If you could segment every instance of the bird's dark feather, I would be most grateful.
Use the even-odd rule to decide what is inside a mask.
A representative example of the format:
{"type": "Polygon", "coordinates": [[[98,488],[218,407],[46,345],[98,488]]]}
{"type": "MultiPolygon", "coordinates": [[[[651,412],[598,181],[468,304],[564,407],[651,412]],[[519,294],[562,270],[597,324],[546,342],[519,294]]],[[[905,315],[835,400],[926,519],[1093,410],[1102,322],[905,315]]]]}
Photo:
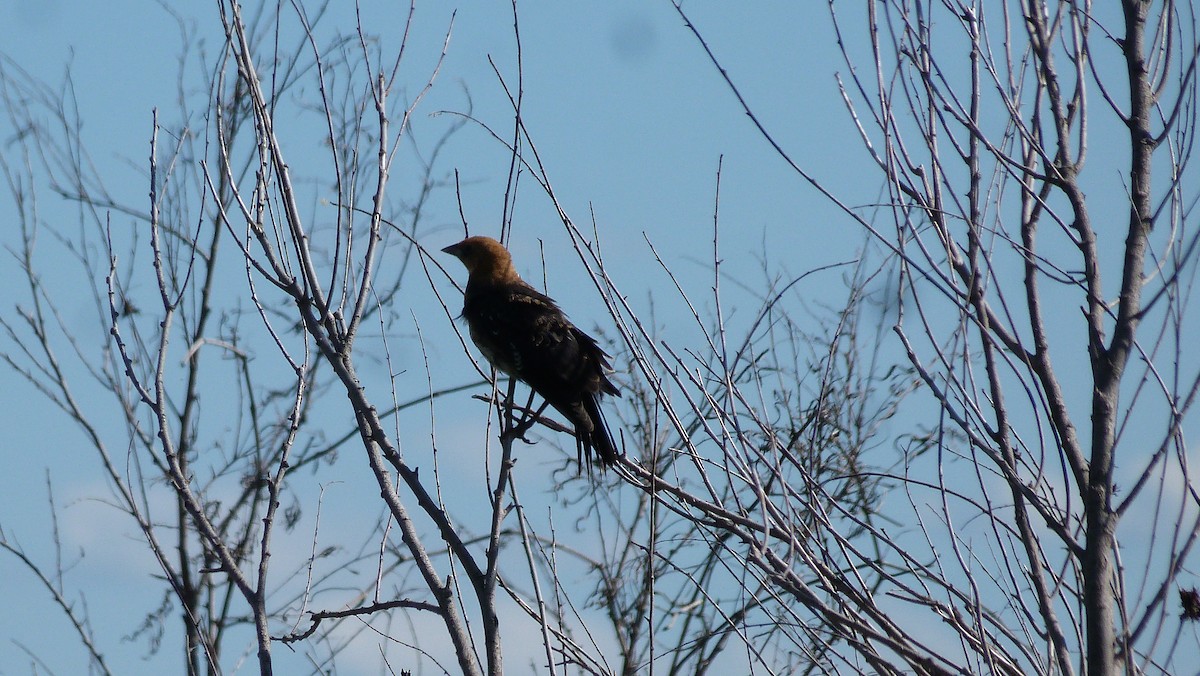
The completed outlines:
{"type": "Polygon", "coordinates": [[[606,375],[609,368],[608,356],[591,337],[574,326],[550,298],[521,281],[500,286],[468,284],[465,294],[463,316],[467,321],[472,339],[490,362],[500,370],[526,383],[572,422],[585,447],[595,446],[601,460],[609,465],[616,452],[601,417],[596,399],[598,394],[620,395],[606,375]]]}

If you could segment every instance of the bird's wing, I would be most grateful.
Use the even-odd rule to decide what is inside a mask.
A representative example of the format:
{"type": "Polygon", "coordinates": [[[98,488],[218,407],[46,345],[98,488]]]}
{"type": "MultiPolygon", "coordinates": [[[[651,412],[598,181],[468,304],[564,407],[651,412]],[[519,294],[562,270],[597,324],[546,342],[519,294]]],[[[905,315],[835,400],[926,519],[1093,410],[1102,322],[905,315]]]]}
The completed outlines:
{"type": "Polygon", "coordinates": [[[579,401],[584,393],[606,392],[611,388],[603,374],[608,362],[606,356],[593,339],[572,325],[552,299],[522,283],[470,291],[464,309],[473,339],[485,355],[497,368],[526,382],[557,407],[560,402],[579,401]]]}

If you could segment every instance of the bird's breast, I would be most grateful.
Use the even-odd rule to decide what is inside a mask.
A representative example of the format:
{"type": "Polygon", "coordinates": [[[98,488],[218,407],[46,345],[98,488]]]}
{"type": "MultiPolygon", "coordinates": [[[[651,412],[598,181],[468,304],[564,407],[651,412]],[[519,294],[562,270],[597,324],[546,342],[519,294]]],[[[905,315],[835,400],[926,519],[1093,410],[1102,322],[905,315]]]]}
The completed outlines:
{"type": "Polygon", "coordinates": [[[519,354],[509,346],[505,344],[491,327],[483,326],[478,322],[468,321],[469,331],[472,340],[486,359],[499,370],[508,375],[515,375],[520,369],[519,354]]]}

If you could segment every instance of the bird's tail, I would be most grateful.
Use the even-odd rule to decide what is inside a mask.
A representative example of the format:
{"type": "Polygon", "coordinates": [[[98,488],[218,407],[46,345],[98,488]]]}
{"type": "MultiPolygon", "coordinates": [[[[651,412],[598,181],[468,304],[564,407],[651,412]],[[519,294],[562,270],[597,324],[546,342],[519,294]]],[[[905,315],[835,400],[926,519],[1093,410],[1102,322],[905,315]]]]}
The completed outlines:
{"type": "Polygon", "coordinates": [[[616,464],[619,453],[613,439],[600,407],[598,395],[593,394],[584,398],[583,407],[591,422],[591,431],[589,432],[577,426],[579,431],[578,438],[583,447],[584,460],[591,460],[591,449],[596,450],[595,462],[603,468],[607,468],[616,464]]]}

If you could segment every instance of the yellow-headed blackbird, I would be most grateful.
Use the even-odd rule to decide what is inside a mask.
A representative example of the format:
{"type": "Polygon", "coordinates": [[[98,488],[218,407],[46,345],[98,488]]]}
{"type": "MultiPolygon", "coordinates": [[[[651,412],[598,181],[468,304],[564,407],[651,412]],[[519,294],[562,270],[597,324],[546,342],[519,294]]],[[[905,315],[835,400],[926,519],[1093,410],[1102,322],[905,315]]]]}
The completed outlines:
{"type": "Polygon", "coordinates": [[[457,257],[467,268],[469,276],[465,291],[463,313],[473,342],[494,367],[528,385],[573,424],[581,461],[590,459],[594,448],[597,462],[602,468],[615,464],[618,452],[600,410],[599,399],[602,394],[620,395],[605,373],[609,368],[608,356],[591,337],[573,325],[552,299],[527,284],[514,269],[511,254],[493,238],[474,236],[442,250],[457,257]]]}

